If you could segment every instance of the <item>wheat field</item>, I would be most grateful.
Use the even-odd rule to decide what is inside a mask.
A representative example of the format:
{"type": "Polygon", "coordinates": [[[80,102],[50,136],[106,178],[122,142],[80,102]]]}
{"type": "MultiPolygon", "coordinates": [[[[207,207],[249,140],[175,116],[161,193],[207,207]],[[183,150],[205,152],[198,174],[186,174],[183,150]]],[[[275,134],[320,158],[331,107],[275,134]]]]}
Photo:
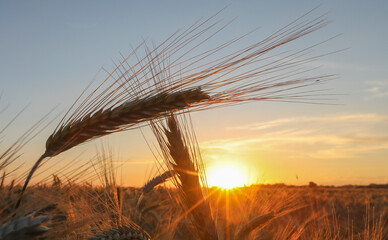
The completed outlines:
{"type": "Polygon", "coordinates": [[[144,41],[126,57],[99,83],[91,83],[65,114],[45,143],[45,150],[30,169],[24,169],[21,174],[16,175],[20,167],[16,163],[25,145],[45,128],[46,115],[36,123],[15,142],[0,153],[0,239],[118,239],[139,240],[154,239],[166,240],[174,239],[229,240],[252,239],[299,239],[303,240],[322,239],[372,239],[388,239],[388,185],[350,186],[341,187],[320,186],[312,182],[305,186],[291,186],[283,184],[255,184],[248,186],[226,189],[219,187],[209,187],[207,179],[206,162],[196,139],[195,127],[191,120],[190,113],[252,102],[276,101],[313,104],[327,104],[332,96],[322,85],[337,78],[333,73],[317,73],[311,63],[337,51],[317,53],[311,50],[333,39],[335,35],[310,43],[301,49],[292,50],[287,47],[295,41],[308,41],[308,37],[328,25],[327,14],[319,15],[312,10],[259,41],[238,49],[228,48],[250,34],[226,40],[215,47],[191,54],[197,48],[226,28],[230,23],[219,24],[218,18],[222,11],[176,32],[152,48],[144,41]],[[38,181],[39,174],[45,164],[58,161],[62,153],[72,150],[85,143],[115,133],[141,128],[152,129],[156,157],[155,164],[158,172],[141,187],[128,187],[118,184],[121,176],[109,152],[101,151],[96,161],[80,166],[72,163],[56,172],[48,172],[48,177],[38,181]]]}

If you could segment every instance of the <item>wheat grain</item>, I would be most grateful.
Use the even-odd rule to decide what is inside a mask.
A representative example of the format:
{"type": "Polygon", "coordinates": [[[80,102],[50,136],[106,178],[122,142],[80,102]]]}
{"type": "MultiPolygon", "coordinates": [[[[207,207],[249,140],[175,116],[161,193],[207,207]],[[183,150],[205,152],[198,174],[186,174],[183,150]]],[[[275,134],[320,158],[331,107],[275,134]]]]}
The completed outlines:
{"type": "Polygon", "coordinates": [[[124,129],[139,123],[165,115],[171,111],[181,110],[189,107],[192,105],[209,98],[210,97],[199,88],[171,93],[164,92],[138,100],[127,102],[113,109],[102,110],[97,112],[90,116],[88,115],[79,121],[73,122],[65,126],[60,128],[53,134],[49,137],[46,143],[46,148],[45,157],[51,157],[91,139],[124,129]]]}

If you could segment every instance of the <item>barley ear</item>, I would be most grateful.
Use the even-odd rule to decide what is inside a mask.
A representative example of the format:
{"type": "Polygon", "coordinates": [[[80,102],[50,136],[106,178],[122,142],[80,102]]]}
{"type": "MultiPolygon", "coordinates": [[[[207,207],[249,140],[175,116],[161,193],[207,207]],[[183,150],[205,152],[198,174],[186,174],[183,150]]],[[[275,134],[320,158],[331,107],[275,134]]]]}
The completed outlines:
{"type": "Polygon", "coordinates": [[[194,158],[189,150],[189,146],[186,145],[190,139],[186,139],[182,133],[175,116],[171,114],[163,131],[156,131],[156,134],[163,134],[164,131],[165,140],[159,139],[159,143],[164,152],[167,166],[176,172],[175,178],[179,181],[178,187],[187,214],[191,216],[192,222],[200,238],[204,240],[213,239],[218,239],[215,225],[208,201],[204,196],[201,187],[197,168],[194,163],[195,159],[194,158]]]}

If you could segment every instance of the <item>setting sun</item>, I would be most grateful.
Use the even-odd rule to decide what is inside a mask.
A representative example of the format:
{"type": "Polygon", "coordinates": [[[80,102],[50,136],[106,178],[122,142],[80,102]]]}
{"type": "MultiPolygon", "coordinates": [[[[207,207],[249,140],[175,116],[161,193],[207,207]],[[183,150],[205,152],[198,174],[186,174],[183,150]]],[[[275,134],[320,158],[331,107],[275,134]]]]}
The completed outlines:
{"type": "Polygon", "coordinates": [[[237,187],[240,187],[248,184],[248,177],[246,171],[241,167],[237,165],[231,164],[225,164],[221,165],[217,165],[209,169],[208,174],[208,182],[209,186],[214,186],[229,189],[237,187]]]}

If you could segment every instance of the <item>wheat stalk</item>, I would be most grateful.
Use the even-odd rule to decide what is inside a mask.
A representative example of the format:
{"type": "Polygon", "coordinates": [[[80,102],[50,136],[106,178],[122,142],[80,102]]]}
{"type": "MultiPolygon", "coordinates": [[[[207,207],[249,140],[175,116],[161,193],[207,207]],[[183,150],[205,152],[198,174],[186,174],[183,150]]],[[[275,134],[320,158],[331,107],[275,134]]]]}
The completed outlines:
{"type": "Polygon", "coordinates": [[[188,141],[193,141],[188,136],[184,136],[175,116],[171,115],[167,121],[166,126],[160,127],[153,125],[153,130],[156,135],[164,156],[165,162],[167,166],[175,171],[177,180],[175,182],[179,189],[181,190],[180,193],[184,207],[187,213],[192,216],[192,222],[196,229],[198,234],[201,239],[218,239],[214,221],[211,214],[210,206],[201,189],[200,178],[198,174],[198,159],[192,159],[196,157],[193,153],[193,149],[188,146],[188,141]]]}
{"type": "Polygon", "coordinates": [[[4,170],[3,172],[0,185],[0,190],[3,188],[6,175],[6,173],[4,170]]]}

